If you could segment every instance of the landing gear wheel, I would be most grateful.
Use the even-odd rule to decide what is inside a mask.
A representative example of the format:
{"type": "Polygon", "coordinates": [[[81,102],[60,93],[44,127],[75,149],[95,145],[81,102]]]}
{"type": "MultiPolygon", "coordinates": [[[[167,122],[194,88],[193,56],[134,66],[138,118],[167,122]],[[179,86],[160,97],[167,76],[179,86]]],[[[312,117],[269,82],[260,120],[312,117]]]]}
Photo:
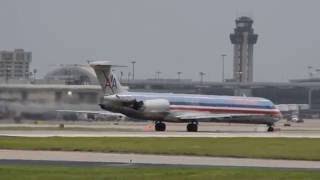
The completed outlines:
{"type": "Polygon", "coordinates": [[[187,131],[190,132],[197,132],[198,130],[198,122],[196,121],[194,121],[190,123],[187,125],[187,131]]]}
{"type": "Polygon", "coordinates": [[[156,122],[155,125],[155,131],[165,131],[166,129],[166,124],[161,122],[156,122]]]}
{"type": "Polygon", "coordinates": [[[271,126],[269,126],[267,130],[269,132],[273,132],[274,130],[275,129],[271,126]]]}

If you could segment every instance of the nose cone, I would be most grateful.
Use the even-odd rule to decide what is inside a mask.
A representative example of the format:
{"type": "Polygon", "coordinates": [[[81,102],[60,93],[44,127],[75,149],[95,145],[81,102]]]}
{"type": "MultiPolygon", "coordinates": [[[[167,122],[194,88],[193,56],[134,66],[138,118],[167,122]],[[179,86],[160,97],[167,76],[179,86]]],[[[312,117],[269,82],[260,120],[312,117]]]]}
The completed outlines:
{"type": "Polygon", "coordinates": [[[283,116],[280,110],[276,108],[274,115],[274,117],[279,119],[280,120],[283,116]]]}
{"type": "Polygon", "coordinates": [[[272,101],[268,100],[266,101],[268,101],[271,108],[272,113],[272,117],[274,117],[274,118],[279,120],[283,117],[282,114],[277,105],[275,105],[272,101]]]}

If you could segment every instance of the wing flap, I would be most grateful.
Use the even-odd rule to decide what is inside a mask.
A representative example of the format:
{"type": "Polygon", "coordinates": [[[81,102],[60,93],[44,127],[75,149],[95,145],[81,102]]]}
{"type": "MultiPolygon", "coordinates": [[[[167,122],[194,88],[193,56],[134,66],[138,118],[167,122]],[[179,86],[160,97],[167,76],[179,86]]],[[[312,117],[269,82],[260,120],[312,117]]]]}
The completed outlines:
{"type": "Polygon", "coordinates": [[[56,112],[67,113],[85,113],[92,114],[103,115],[118,116],[124,116],[123,114],[110,112],[108,111],[97,111],[81,110],[56,110],[56,112]]]}
{"type": "Polygon", "coordinates": [[[231,118],[248,117],[257,116],[261,116],[263,115],[251,114],[221,114],[203,113],[182,113],[178,115],[175,116],[179,119],[184,120],[206,120],[213,119],[217,120],[222,119],[220,120],[231,118]]]}

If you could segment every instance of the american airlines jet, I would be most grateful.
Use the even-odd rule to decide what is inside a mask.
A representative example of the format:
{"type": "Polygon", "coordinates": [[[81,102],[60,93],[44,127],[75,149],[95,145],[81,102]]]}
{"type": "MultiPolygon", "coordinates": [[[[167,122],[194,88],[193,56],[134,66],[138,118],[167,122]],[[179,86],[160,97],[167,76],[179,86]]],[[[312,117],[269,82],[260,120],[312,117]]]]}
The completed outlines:
{"type": "Polygon", "coordinates": [[[100,107],[104,110],[116,113],[120,113],[132,118],[147,120],[153,120],[155,123],[155,131],[166,131],[166,126],[165,122],[187,123],[187,131],[194,132],[198,131],[198,126],[199,122],[218,122],[239,123],[262,124],[266,124],[268,127],[268,131],[274,131],[273,125],[281,118],[281,114],[271,101],[263,98],[251,97],[225,96],[186,94],[160,93],[129,92],[123,88],[117,79],[112,73],[111,69],[112,65],[106,61],[97,61],[89,63],[96,73],[99,82],[105,94],[100,107]]]}

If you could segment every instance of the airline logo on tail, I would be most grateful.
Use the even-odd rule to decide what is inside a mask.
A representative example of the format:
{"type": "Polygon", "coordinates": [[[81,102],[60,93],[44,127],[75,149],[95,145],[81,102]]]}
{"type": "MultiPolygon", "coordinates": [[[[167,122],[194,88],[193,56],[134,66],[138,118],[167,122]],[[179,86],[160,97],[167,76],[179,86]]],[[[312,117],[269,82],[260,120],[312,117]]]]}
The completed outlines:
{"type": "Polygon", "coordinates": [[[117,83],[116,79],[113,75],[112,73],[108,76],[105,71],[102,71],[102,72],[104,76],[106,81],[105,84],[105,88],[107,88],[107,87],[111,89],[112,93],[114,93],[114,88],[117,88],[117,83]]]}

